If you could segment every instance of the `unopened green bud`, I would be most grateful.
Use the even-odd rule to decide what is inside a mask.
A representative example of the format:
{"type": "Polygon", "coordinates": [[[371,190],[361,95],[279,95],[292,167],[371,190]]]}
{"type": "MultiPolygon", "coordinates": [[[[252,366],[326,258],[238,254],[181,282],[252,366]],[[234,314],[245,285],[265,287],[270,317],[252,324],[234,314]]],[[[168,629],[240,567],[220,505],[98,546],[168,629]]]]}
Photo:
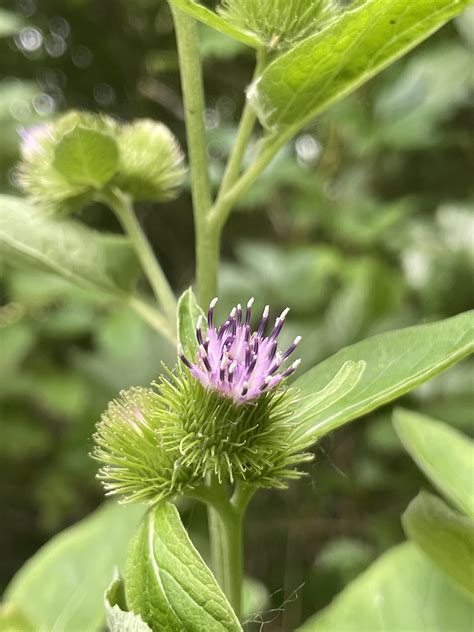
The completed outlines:
{"type": "Polygon", "coordinates": [[[181,493],[193,488],[193,479],[189,472],[181,465],[179,454],[165,446],[160,430],[162,415],[155,391],[140,387],[121,392],[118,399],[111,402],[97,426],[97,431],[94,436],[96,447],[92,456],[102,464],[98,474],[108,495],[117,494],[129,501],[145,501],[156,502],[166,497],[181,493]]]}
{"type": "Polygon", "coordinates": [[[25,192],[41,206],[55,212],[78,210],[90,200],[92,192],[103,186],[114,175],[118,161],[118,151],[114,138],[119,126],[114,120],[108,117],[72,111],[55,122],[37,126],[23,131],[21,148],[22,162],[19,168],[20,183],[25,192]]]}
{"type": "Polygon", "coordinates": [[[220,11],[224,18],[241,30],[248,31],[256,35],[267,49],[284,49],[315,33],[334,15],[338,4],[336,0],[223,0],[220,11]]]}
{"type": "Polygon", "coordinates": [[[122,393],[119,399],[109,405],[97,427],[94,457],[102,463],[99,475],[108,494],[118,494],[130,501],[144,500],[155,502],[174,495],[190,493],[204,482],[209,474],[214,474],[222,481],[244,481],[259,487],[286,487],[287,481],[302,476],[293,466],[312,458],[306,454],[296,454],[290,439],[294,426],[291,420],[298,401],[297,396],[291,389],[282,388],[266,393],[256,401],[241,405],[211,389],[207,389],[185,369],[176,369],[160,379],[153,389],[135,389],[122,393]]]}
{"type": "Polygon", "coordinates": [[[114,182],[120,189],[128,193],[136,200],[162,201],[175,197],[179,188],[183,182],[185,172],[183,155],[176,139],[167,127],[151,120],[138,120],[122,128],[118,140],[120,155],[120,167],[114,182]]]}

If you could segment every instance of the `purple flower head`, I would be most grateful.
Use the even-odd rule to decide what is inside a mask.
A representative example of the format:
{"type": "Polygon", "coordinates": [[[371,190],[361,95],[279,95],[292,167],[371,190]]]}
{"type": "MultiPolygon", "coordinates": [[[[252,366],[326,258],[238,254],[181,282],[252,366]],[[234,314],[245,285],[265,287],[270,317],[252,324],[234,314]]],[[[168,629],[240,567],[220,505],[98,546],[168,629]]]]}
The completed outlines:
{"type": "Polygon", "coordinates": [[[280,352],[277,345],[277,339],[283,327],[288,308],[276,319],[274,328],[268,336],[264,336],[269,314],[269,306],[265,307],[258,329],[252,333],[250,325],[253,298],[249,300],[244,319],[242,308],[240,304],[232,310],[226,321],[219,327],[214,325],[214,311],[217,297],[210,304],[207,322],[207,333],[204,339],[201,316],[197,321],[196,336],[199,346],[194,363],[190,362],[179,347],[179,355],[184,364],[190,369],[191,374],[201,382],[204,387],[213,389],[240,404],[254,400],[275,387],[295,371],[300,363],[300,359],[285,367],[286,360],[299,344],[301,337],[297,337],[284,353],[280,352]]]}

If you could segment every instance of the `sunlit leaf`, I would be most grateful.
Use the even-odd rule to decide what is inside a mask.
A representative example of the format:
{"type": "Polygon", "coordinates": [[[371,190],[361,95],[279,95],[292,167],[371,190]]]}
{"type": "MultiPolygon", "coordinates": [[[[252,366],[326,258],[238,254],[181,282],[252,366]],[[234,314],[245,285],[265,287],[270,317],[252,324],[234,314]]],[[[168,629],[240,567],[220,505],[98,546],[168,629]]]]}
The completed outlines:
{"type": "Polygon", "coordinates": [[[72,631],[89,632],[101,632],[105,618],[103,596],[113,574],[114,567],[119,567],[124,563],[128,543],[143,512],[140,506],[124,507],[115,503],[106,505],[81,522],[56,536],[42,548],[18,571],[4,594],[4,600],[20,609],[41,632],[68,632],[72,631]]]}
{"type": "Polygon", "coordinates": [[[266,70],[250,92],[250,99],[263,125],[272,130],[287,126],[296,131],[333,103],[347,95],[425,39],[467,6],[469,0],[418,0],[414,3],[403,0],[368,0],[352,11],[348,11],[317,34],[307,39],[277,58],[266,70]]]}
{"type": "Polygon", "coordinates": [[[463,512],[474,520],[474,442],[453,428],[446,424],[414,412],[399,409],[394,412],[394,424],[399,437],[405,447],[417,464],[436,487],[463,512]]]}
{"type": "Polygon", "coordinates": [[[178,9],[187,13],[196,19],[210,27],[215,29],[249,46],[257,48],[261,47],[261,43],[255,35],[237,28],[228,23],[224,18],[194,0],[170,0],[170,4],[178,9]]]}
{"type": "Polygon", "coordinates": [[[406,632],[470,632],[472,628],[472,604],[431,562],[410,543],[405,543],[386,553],[356,579],[320,614],[305,623],[297,632],[406,632]]]}
{"type": "Polygon", "coordinates": [[[403,525],[407,535],[435,564],[455,581],[469,595],[474,599],[474,525],[473,521],[452,510],[440,499],[426,492],[421,492],[410,504],[403,515],[403,525]]]}
{"type": "Polygon", "coordinates": [[[303,399],[303,406],[295,413],[300,423],[293,439],[296,443],[307,446],[323,435],[356,418],[361,416],[415,388],[465,357],[474,350],[474,312],[467,312],[452,318],[430,324],[411,327],[379,335],[343,349],[306,373],[295,382],[295,387],[299,388],[303,399]],[[320,396],[336,378],[347,363],[357,364],[363,371],[353,385],[342,396],[337,397],[326,407],[320,396]]]}

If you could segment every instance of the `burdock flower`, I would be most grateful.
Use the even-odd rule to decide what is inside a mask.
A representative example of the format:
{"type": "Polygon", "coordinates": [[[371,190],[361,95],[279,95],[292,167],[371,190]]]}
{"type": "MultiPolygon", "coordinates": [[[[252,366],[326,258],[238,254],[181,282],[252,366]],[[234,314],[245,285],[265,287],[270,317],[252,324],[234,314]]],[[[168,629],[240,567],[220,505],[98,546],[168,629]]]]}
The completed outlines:
{"type": "Polygon", "coordinates": [[[251,312],[254,299],[250,299],[247,304],[245,318],[240,304],[232,310],[226,321],[220,327],[214,326],[214,310],[218,299],[216,297],[210,304],[207,321],[207,334],[204,339],[203,328],[203,320],[200,316],[196,328],[196,336],[199,346],[194,364],[184,354],[182,348],[179,349],[180,358],[188,367],[192,375],[199,380],[204,387],[213,389],[226,397],[230,397],[237,403],[245,403],[256,399],[277,386],[297,369],[301,360],[297,360],[289,366],[284,365],[299,343],[302,337],[297,337],[288,349],[283,353],[278,350],[278,338],[290,308],[285,309],[275,322],[274,328],[269,335],[264,336],[269,316],[269,306],[265,307],[260,323],[256,331],[251,331],[251,312]]]}
{"type": "MultiPolygon", "coordinates": [[[[224,482],[242,481],[258,487],[286,487],[288,481],[302,475],[294,466],[311,459],[310,455],[299,453],[291,438],[296,426],[294,412],[299,403],[298,390],[282,384],[296,369],[300,361],[290,364],[288,359],[300,341],[298,336],[285,352],[279,351],[277,340],[289,310],[284,310],[267,336],[265,332],[269,316],[269,307],[265,308],[259,325],[254,332],[251,328],[251,312],[253,299],[248,302],[245,317],[239,304],[219,328],[214,325],[215,298],[209,309],[207,324],[201,316],[196,325],[197,350],[192,363],[180,349],[181,364],[172,371],[166,370],[152,389],[132,389],[121,394],[118,400],[111,403],[97,426],[95,456],[102,464],[99,474],[108,493],[121,495],[129,500],[146,500],[153,502],[179,494],[191,493],[212,475],[224,482]]],[[[191,340],[183,340],[189,350],[191,340]]]]}

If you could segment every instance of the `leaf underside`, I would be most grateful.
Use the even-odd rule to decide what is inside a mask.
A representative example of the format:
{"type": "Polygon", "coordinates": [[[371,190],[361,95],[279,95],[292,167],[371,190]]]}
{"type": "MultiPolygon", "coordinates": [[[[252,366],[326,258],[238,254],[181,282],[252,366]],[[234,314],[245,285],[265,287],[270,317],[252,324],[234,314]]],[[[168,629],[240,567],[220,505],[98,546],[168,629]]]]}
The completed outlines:
{"type": "Polygon", "coordinates": [[[249,98],[262,124],[270,130],[275,131],[290,127],[293,134],[330,105],[352,92],[390,64],[420,43],[467,6],[469,0],[419,0],[407,2],[407,0],[368,0],[357,9],[347,11],[317,34],[305,40],[275,60],[266,70],[249,91],[249,98]]]}

